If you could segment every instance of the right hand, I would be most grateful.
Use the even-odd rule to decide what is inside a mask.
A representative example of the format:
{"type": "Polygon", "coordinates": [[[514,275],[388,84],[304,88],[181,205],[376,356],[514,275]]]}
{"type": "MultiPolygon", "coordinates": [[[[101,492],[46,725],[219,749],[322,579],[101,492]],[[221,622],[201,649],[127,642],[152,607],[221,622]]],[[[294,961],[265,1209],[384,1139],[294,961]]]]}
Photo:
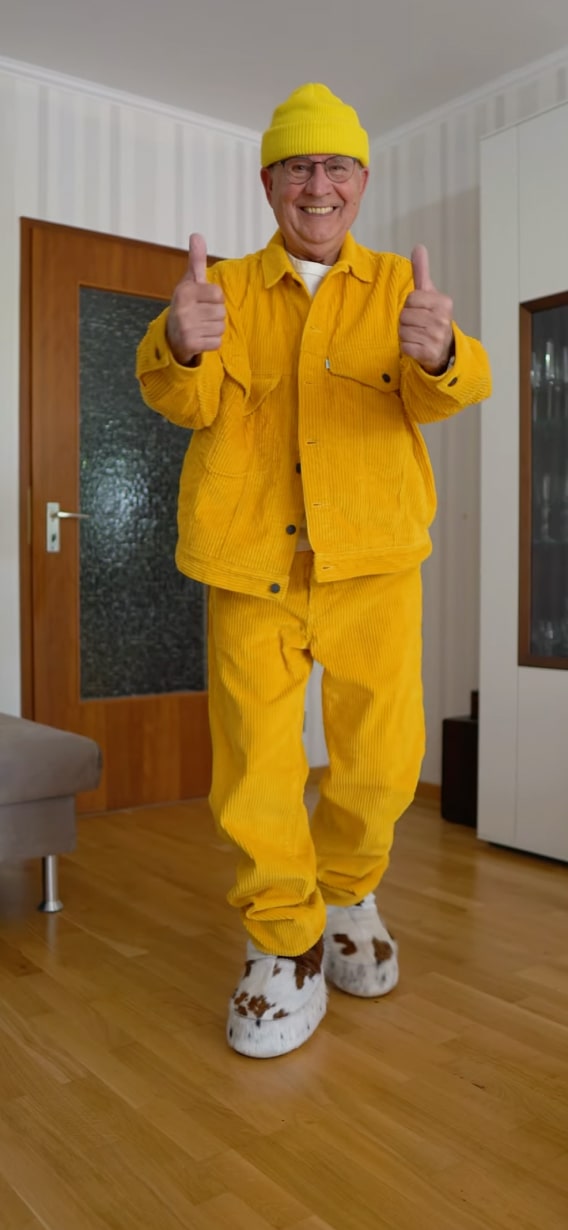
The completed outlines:
{"type": "Polygon", "coordinates": [[[174,290],[169,311],[166,331],[168,343],[176,361],[184,365],[189,363],[203,352],[219,350],[225,330],[226,317],[223,292],[219,286],[208,284],[206,279],[207,257],[206,241],[202,235],[192,233],[190,237],[188,268],[186,273],[174,290]]]}

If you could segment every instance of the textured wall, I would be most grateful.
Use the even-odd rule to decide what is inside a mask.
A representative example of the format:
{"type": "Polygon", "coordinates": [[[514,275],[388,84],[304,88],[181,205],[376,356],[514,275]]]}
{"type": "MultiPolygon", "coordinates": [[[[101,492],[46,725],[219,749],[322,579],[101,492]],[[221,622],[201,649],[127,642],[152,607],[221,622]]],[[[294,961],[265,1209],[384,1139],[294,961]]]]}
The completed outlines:
{"type": "MultiPolygon", "coordinates": [[[[455,299],[456,318],[466,331],[480,333],[480,137],[568,99],[568,51],[565,63],[557,61],[502,83],[479,97],[464,101],[373,143],[373,177],[360,222],[367,243],[409,255],[413,244],[421,241],[429,246],[434,280],[455,299]]],[[[469,711],[469,691],[478,686],[479,654],[479,621],[480,413],[473,407],[448,424],[428,426],[425,430],[437,480],[440,507],[433,534],[434,555],[425,567],[425,694],[429,745],[422,775],[425,781],[439,782],[441,766],[441,725],[443,717],[469,711]]]]}

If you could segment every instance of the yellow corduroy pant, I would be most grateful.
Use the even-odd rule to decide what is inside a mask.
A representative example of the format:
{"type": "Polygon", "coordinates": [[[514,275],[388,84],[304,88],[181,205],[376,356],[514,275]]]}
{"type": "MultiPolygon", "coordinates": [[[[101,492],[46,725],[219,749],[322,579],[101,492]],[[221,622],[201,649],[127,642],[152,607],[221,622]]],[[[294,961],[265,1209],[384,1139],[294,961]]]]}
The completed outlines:
{"type": "Polygon", "coordinates": [[[313,578],[313,555],[309,551],[296,554],[284,604],[212,587],[209,596],[209,700],[213,755],[213,772],[210,802],[218,828],[240,851],[235,885],[228,901],[240,910],[247,932],[260,950],[285,956],[299,955],[317,942],[325,928],[325,904],[352,906],[377,886],[387,869],[396,821],[414,799],[425,744],[421,670],[422,644],[422,598],[420,569],[320,584],[313,578]],[[314,659],[323,664],[322,704],[329,763],[320,785],[320,798],[310,825],[303,798],[308,769],[302,738],[305,690],[314,659]]]}

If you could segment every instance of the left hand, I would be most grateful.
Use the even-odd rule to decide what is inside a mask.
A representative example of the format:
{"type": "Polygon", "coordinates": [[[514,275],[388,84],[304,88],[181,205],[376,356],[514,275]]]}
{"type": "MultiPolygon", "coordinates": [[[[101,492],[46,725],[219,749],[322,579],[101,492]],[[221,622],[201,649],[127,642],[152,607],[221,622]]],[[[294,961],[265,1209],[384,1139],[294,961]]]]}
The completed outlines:
{"type": "Polygon", "coordinates": [[[412,250],[412,262],[415,290],[409,294],[400,316],[399,335],[402,352],[416,360],[429,374],[440,374],[446,370],[453,351],[454,343],[452,326],[453,308],[452,300],[437,290],[430,276],[428,251],[422,244],[412,250]]]}

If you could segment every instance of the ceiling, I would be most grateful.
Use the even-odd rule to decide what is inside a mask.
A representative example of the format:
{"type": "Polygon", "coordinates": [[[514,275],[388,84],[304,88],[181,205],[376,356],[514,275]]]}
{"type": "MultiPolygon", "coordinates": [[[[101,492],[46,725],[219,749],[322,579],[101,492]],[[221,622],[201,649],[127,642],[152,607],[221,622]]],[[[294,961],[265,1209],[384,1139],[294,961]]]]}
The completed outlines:
{"type": "Polygon", "coordinates": [[[374,138],[431,110],[568,45],[568,0],[15,0],[0,0],[0,54],[260,131],[266,126],[275,105],[306,80],[323,81],[358,108],[363,123],[374,138]]]}

